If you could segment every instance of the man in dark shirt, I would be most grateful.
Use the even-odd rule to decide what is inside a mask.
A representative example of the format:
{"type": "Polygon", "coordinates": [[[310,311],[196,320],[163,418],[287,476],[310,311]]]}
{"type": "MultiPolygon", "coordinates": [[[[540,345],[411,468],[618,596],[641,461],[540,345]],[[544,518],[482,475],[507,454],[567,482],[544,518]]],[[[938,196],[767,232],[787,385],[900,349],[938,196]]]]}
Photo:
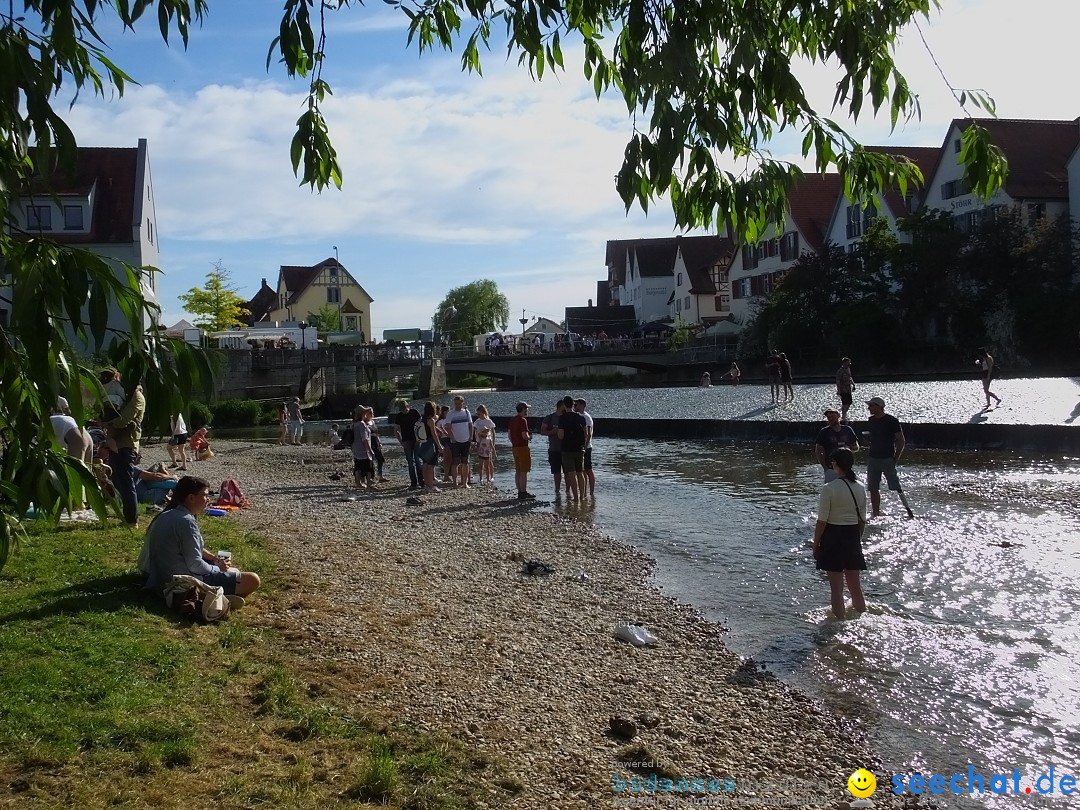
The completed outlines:
{"type": "MultiPolygon", "coordinates": [[[[555,499],[560,497],[562,481],[562,447],[558,432],[559,420],[565,410],[561,398],[557,403],[555,412],[544,417],[541,423],[541,435],[546,436],[549,442],[548,451],[549,468],[554,479],[555,499]]],[[[567,483],[567,494],[569,495],[569,483],[567,483]]]]}
{"type": "Polygon", "coordinates": [[[394,419],[394,432],[404,452],[410,480],[410,490],[419,489],[422,478],[422,461],[418,455],[418,445],[416,440],[415,425],[422,419],[416,408],[411,408],[405,399],[397,400],[398,413],[394,419]]]}
{"type": "Polygon", "coordinates": [[[557,434],[561,443],[563,472],[566,478],[570,500],[579,500],[583,498],[585,490],[584,471],[584,451],[586,440],[586,421],[582,415],[574,411],[574,399],[567,395],[562,402],[562,407],[558,422],[557,434]]]}
{"type": "Polygon", "coordinates": [[[882,474],[886,478],[889,489],[897,492],[909,518],[915,517],[903,491],[897,474],[896,465],[905,447],[906,443],[902,428],[895,416],[885,413],[885,401],[879,397],[874,397],[866,401],[869,410],[868,429],[870,436],[867,469],[867,488],[871,495],[872,517],[880,516],[880,485],[882,474]]]}
{"type": "Polygon", "coordinates": [[[821,429],[816,437],[815,448],[816,456],[824,471],[824,482],[828,483],[837,477],[831,463],[831,453],[839,447],[845,447],[856,453],[860,448],[856,433],[848,426],[840,423],[840,412],[831,407],[824,410],[824,414],[828,421],[828,425],[821,429]]]}

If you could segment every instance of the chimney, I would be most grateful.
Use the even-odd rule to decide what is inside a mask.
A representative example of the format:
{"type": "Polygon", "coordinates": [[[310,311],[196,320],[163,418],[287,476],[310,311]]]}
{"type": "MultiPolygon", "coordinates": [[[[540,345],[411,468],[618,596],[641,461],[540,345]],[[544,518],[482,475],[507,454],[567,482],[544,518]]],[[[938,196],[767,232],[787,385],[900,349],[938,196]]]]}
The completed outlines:
{"type": "Polygon", "coordinates": [[[593,299],[588,299],[588,307],[591,308],[593,307],[593,299]]]}
{"type": "Polygon", "coordinates": [[[266,277],[262,278],[262,286],[268,286],[266,278],[264,278],[266,277]]]}

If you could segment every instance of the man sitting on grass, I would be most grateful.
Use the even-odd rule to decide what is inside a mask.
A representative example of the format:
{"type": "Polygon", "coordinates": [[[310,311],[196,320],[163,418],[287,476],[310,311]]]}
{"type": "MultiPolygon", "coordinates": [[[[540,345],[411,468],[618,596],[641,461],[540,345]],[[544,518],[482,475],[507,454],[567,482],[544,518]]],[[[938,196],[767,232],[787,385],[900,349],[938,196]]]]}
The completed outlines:
{"type": "Polygon", "coordinates": [[[196,518],[208,505],[210,497],[210,484],[203,479],[186,475],[177,483],[163,512],[156,516],[148,528],[139,560],[139,567],[147,576],[146,588],[161,593],[164,586],[173,575],[190,575],[212,586],[221,586],[226,594],[244,597],[255,591],[261,584],[260,576],[252,572],[242,572],[233,566],[231,559],[221,559],[206,550],[196,518]]]}

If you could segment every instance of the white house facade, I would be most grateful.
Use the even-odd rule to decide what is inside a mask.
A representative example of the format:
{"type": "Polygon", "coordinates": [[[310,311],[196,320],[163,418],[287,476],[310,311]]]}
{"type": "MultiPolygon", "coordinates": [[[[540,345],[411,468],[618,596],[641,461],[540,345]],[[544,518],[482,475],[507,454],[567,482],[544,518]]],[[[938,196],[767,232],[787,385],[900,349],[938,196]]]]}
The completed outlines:
{"type": "Polygon", "coordinates": [[[1009,172],[1004,186],[984,200],[973,193],[964,178],[964,168],[960,161],[963,133],[972,123],[972,119],[959,119],[952,122],[940,151],[940,158],[923,200],[924,207],[945,211],[952,216],[958,230],[968,232],[997,209],[1004,206],[1019,206],[1030,225],[1044,217],[1068,213],[1070,200],[1069,165],[1080,139],[1080,121],[1055,120],[981,119],[976,123],[987,129],[993,142],[1003,151],[1009,163],[1009,172]]]}
{"type": "Polygon", "coordinates": [[[736,324],[743,327],[749,319],[758,303],[762,302],[794,262],[803,254],[821,250],[825,243],[825,236],[838,201],[842,196],[843,182],[837,173],[807,173],[789,193],[789,210],[781,227],[771,226],[762,239],[756,245],[744,244],[735,255],[730,272],[731,296],[731,312],[736,324]]]}
{"type": "MultiPolygon", "coordinates": [[[[13,203],[10,213],[12,231],[33,236],[39,235],[61,243],[85,249],[106,259],[119,270],[122,262],[135,268],[157,267],[159,260],[158,227],[147,140],[139,139],[136,148],[78,148],[75,168],[56,170],[47,183],[35,182],[13,203]]],[[[152,303],[157,304],[155,273],[139,272],[142,295],[152,303]]],[[[110,309],[108,323],[112,336],[126,331],[126,320],[115,303],[110,309]]],[[[151,317],[146,315],[144,327],[151,326],[151,317]]],[[[6,323],[5,312],[0,315],[0,323],[6,323]]]]}
{"type": "Polygon", "coordinates": [[[707,325],[729,317],[731,313],[731,298],[729,272],[735,250],[733,242],[727,237],[716,236],[684,237],[676,237],[676,253],[673,270],[674,280],[673,290],[668,302],[668,314],[671,319],[695,325],[707,325]]]}

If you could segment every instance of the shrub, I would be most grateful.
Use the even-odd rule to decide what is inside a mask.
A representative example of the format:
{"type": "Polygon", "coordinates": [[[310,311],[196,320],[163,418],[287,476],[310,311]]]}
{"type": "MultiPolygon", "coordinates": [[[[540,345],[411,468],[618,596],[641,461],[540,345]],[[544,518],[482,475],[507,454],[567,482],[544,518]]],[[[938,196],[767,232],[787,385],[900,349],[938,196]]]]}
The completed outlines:
{"type": "Polygon", "coordinates": [[[247,427],[259,424],[262,411],[261,404],[253,400],[225,400],[212,406],[213,418],[213,426],[218,427],[247,427]]]}
{"type": "Polygon", "coordinates": [[[189,429],[193,431],[212,423],[212,414],[210,408],[206,404],[199,402],[192,402],[189,408],[188,423],[189,429]]]}

